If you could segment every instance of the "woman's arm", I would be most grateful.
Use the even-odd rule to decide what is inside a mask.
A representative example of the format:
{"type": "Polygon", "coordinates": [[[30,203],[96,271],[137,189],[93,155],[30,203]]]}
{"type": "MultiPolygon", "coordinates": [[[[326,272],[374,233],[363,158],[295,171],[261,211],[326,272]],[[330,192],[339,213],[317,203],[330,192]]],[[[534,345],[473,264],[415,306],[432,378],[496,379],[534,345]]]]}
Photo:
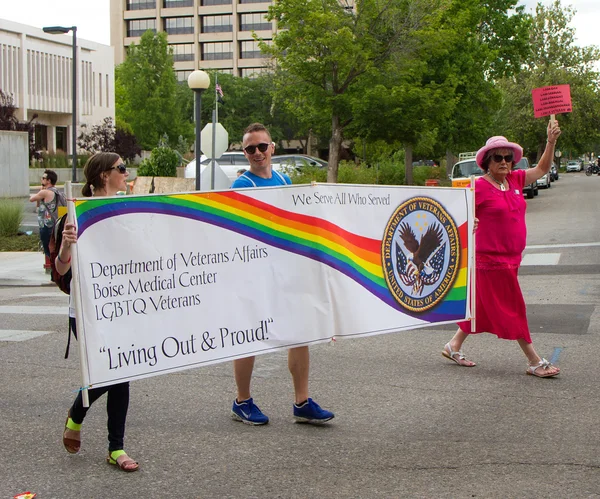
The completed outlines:
{"type": "Polygon", "coordinates": [[[77,232],[75,224],[67,222],[63,230],[61,246],[55,260],[55,266],[57,271],[61,276],[67,273],[71,266],[71,245],[77,242],[77,232]]]}
{"type": "Polygon", "coordinates": [[[547,140],[545,150],[536,167],[526,170],[525,179],[525,185],[531,184],[540,178],[545,174],[549,172],[553,159],[556,142],[561,133],[557,120],[550,120],[547,129],[547,140]]]}

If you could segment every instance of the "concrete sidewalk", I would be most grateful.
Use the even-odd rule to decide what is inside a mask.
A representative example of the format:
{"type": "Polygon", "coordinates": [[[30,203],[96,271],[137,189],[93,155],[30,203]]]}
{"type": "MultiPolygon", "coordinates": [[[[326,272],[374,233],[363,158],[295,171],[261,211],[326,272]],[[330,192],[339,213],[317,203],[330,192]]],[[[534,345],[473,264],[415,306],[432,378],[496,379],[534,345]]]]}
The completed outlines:
{"type": "Polygon", "coordinates": [[[0,286],[56,286],[50,280],[50,274],[47,274],[43,266],[45,261],[44,254],[40,252],[0,252],[0,286]]]}

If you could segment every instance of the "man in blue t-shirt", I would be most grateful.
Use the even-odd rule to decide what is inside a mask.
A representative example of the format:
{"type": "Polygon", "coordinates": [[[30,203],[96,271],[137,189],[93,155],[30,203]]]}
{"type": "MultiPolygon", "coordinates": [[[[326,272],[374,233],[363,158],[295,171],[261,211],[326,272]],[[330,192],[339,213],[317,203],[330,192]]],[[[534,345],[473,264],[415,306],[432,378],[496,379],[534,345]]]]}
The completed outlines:
{"type": "MultiPolygon", "coordinates": [[[[273,170],[271,164],[271,157],[274,152],[275,147],[269,132],[265,126],[259,123],[254,123],[245,130],[242,143],[244,153],[250,164],[250,169],[239,176],[232,184],[232,188],[262,187],[267,186],[290,185],[292,181],[286,174],[273,170]]],[[[294,417],[297,422],[317,424],[325,423],[334,417],[333,413],[323,409],[308,396],[309,372],[309,346],[295,347],[288,350],[288,367],[292,376],[295,394],[295,400],[293,406],[294,417]]],[[[251,356],[233,361],[234,367],[234,375],[237,387],[237,396],[233,403],[232,412],[232,419],[253,425],[260,425],[268,423],[269,419],[253,402],[250,392],[250,386],[255,357],[251,356]]]]}

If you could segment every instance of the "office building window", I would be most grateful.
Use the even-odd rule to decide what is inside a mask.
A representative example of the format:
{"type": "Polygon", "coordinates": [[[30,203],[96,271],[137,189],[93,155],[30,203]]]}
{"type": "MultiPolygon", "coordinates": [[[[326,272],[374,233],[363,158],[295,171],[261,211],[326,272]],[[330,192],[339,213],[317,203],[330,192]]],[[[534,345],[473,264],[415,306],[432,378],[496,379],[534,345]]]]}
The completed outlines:
{"type": "Polygon", "coordinates": [[[191,70],[178,70],[180,71],[176,71],[177,78],[179,82],[187,82],[187,80],[189,76],[192,72],[191,70]]]}
{"type": "Polygon", "coordinates": [[[265,72],[265,68],[240,68],[239,73],[240,77],[246,77],[252,79],[257,78],[264,70],[265,72]]]}
{"type": "Polygon", "coordinates": [[[48,135],[48,128],[46,125],[34,124],[34,146],[36,151],[43,150],[48,150],[48,143],[47,139],[48,135]]]}
{"type": "Polygon", "coordinates": [[[127,37],[139,37],[143,35],[147,30],[151,30],[152,32],[156,33],[156,19],[144,19],[140,20],[133,20],[127,21],[127,37]]]}
{"type": "Polygon", "coordinates": [[[169,46],[173,51],[173,59],[176,63],[176,61],[190,61],[194,60],[193,44],[173,44],[169,46]]]}
{"type": "Polygon", "coordinates": [[[57,126],[55,132],[55,147],[57,151],[59,150],[65,152],[67,151],[67,127],[63,127],[57,126]]]}
{"type": "Polygon", "coordinates": [[[202,33],[233,32],[232,19],[232,15],[212,15],[210,16],[201,16],[201,29],[202,33]]]}
{"type": "Polygon", "coordinates": [[[194,5],[194,0],[164,0],[163,3],[163,8],[167,8],[189,7],[194,5]]]}
{"type": "Polygon", "coordinates": [[[201,0],[201,6],[223,5],[230,5],[232,4],[232,0],[201,0]]]}
{"type": "Polygon", "coordinates": [[[271,3],[271,1],[269,0],[239,0],[240,5],[241,4],[260,3],[271,3]]]}
{"type": "Polygon", "coordinates": [[[259,42],[255,40],[250,41],[244,41],[240,42],[240,59],[263,58],[267,58],[268,56],[262,53],[259,47],[259,42]]]}
{"type": "Polygon", "coordinates": [[[215,43],[202,43],[202,60],[225,60],[233,58],[233,51],[232,42],[219,42],[215,43]]]}
{"type": "Polygon", "coordinates": [[[175,18],[166,18],[164,21],[164,29],[167,34],[193,34],[194,32],[193,17],[177,17],[175,18]]]}
{"type": "Polygon", "coordinates": [[[127,4],[126,6],[127,10],[135,10],[152,9],[156,9],[156,2],[153,0],[127,0],[127,4]]]}
{"type": "Polygon", "coordinates": [[[270,30],[272,27],[271,22],[267,21],[265,17],[267,15],[266,11],[261,13],[240,14],[240,31],[249,31],[270,30]]]}

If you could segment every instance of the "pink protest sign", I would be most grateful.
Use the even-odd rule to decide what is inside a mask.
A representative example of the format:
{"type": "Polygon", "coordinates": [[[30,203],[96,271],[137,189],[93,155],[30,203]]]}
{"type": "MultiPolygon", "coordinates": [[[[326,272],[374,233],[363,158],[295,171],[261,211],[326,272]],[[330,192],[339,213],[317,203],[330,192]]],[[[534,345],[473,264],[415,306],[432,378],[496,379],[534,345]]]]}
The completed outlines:
{"type": "Polygon", "coordinates": [[[557,114],[572,112],[572,106],[570,92],[570,84],[561,85],[551,86],[534,89],[532,91],[535,118],[557,114]]]}

